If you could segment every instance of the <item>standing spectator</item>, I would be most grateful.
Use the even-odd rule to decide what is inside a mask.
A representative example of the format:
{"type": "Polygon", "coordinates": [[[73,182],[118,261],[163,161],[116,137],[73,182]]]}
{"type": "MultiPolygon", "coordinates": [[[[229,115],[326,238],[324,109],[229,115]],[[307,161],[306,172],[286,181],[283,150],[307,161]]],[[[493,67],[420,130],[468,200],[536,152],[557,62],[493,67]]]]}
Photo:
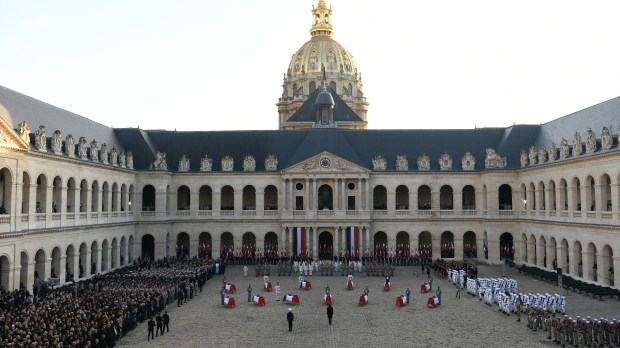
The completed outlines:
{"type": "Polygon", "coordinates": [[[163,336],[163,319],[160,313],[158,313],[156,317],[156,328],[155,337],[159,337],[157,336],[161,333],[163,336]]]}
{"type": "Polygon", "coordinates": [[[148,322],[148,328],[147,341],[150,341],[151,338],[154,339],[154,335],[155,323],[152,317],[151,317],[148,322]]]}
{"type": "Polygon", "coordinates": [[[252,289],[251,284],[249,284],[247,289],[248,295],[248,302],[251,302],[252,289]]]}
{"type": "Polygon", "coordinates": [[[225,287],[222,287],[221,292],[220,290],[221,298],[221,304],[224,305],[225,293],[225,287]]]}
{"type": "Polygon", "coordinates": [[[275,291],[276,297],[276,301],[280,301],[280,297],[281,287],[279,284],[279,282],[276,283],[275,291]]]}
{"type": "Polygon", "coordinates": [[[440,286],[437,286],[436,295],[439,301],[439,304],[443,303],[441,301],[441,296],[442,290],[441,292],[440,286]]]}
{"type": "Polygon", "coordinates": [[[288,311],[287,315],[287,319],[289,327],[289,331],[292,331],[293,323],[294,319],[294,315],[292,311],[292,308],[289,308],[288,311]]]}
{"type": "MultiPolygon", "coordinates": [[[[169,328],[170,318],[167,312],[168,311],[165,311],[163,317],[163,327],[166,331],[167,332],[169,332],[169,328]]],[[[162,330],[162,335],[163,333],[163,329],[162,330]]]]}
{"type": "Polygon", "coordinates": [[[332,318],[334,313],[333,308],[330,303],[327,308],[327,314],[329,325],[333,324],[332,323],[332,318]]]}
{"type": "Polygon", "coordinates": [[[248,268],[246,264],[243,268],[243,271],[244,277],[247,277],[248,268]]]}

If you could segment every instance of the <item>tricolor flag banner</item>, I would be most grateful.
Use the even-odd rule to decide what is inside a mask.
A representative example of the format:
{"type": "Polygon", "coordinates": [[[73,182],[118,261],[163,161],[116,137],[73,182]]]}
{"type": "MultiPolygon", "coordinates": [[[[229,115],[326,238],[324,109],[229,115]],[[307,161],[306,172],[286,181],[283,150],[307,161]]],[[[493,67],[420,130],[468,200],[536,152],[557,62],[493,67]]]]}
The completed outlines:
{"type": "Polygon", "coordinates": [[[346,240],[347,250],[348,250],[351,257],[355,257],[359,249],[359,244],[360,240],[359,235],[359,227],[347,227],[346,230],[346,240]]]}
{"type": "Polygon", "coordinates": [[[292,230],[293,246],[293,250],[296,256],[301,256],[299,255],[305,254],[305,246],[306,232],[305,227],[294,227],[292,230]]]}

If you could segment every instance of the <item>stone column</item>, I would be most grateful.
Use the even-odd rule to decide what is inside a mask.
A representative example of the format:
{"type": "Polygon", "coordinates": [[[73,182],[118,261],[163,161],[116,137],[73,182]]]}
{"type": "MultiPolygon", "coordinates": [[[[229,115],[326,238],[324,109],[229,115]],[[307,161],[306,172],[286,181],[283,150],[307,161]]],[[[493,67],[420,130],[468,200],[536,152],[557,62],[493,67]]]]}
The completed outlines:
{"type": "Polygon", "coordinates": [[[412,214],[417,211],[418,207],[418,194],[416,190],[409,190],[409,209],[412,214]]]}
{"type": "Polygon", "coordinates": [[[257,212],[257,215],[264,215],[265,206],[264,203],[264,191],[256,191],[255,195],[257,196],[255,198],[256,206],[255,208],[257,212]]]}
{"type": "Polygon", "coordinates": [[[44,273],[42,276],[41,274],[39,275],[42,280],[46,280],[51,276],[52,260],[54,259],[50,258],[46,258],[44,264],[44,273]]]}
{"type": "Polygon", "coordinates": [[[28,269],[27,278],[24,283],[24,286],[25,284],[27,290],[32,294],[33,292],[34,276],[35,268],[35,262],[28,262],[28,269]]]}
{"type": "MultiPolygon", "coordinates": [[[[620,203],[618,200],[620,196],[620,184],[611,184],[611,197],[610,197],[612,204],[612,211],[614,212],[615,218],[616,220],[620,218],[619,214],[620,210],[620,203]]],[[[617,268],[615,266],[613,271],[617,272],[617,268]]]]}
{"type": "MultiPolygon", "coordinates": [[[[438,212],[440,208],[440,189],[433,187],[431,193],[431,211],[433,212],[437,211],[438,212]]],[[[434,212],[433,215],[435,215],[434,212]]]]}
{"type": "Polygon", "coordinates": [[[347,191],[346,184],[346,179],[340,179],[341,188],[341,192],[339,208],[341,210],[346,210],[347,206],[347,200],[348,202],[347,196],[346,189],[347,191]]]}
{"type": "Polygon", "coordinates": [[[616,288],[618,288],[618,283],[619,285],[620,280],[618,280],[620,276],[620,256],[616,256],[614,257],[613,258],[614,278],[614,285],[612,285],[616,288]]]}
{"type": "MultiPolygon", "coordinates": [[[[605,286],[609,285],[609,274],[608,270],[609,266],[606,268],[604,267],[605,263],[604,256],[602,255],[602,251],[597,253],[596,257],[597,269],[597,282],[600,284],[605,286]]],[[[597,194],[597,199],[598,197],[598,192],[597,194]]],[[[601,211],[597,209],[597,211],[599,211],[600,212],[601,211]]]]}
{"type": "MultiPolygon", "coordinates": [[[[575,211],[576,211],[577,204],[579,203],[577,198],[576,195],[576,188],[572,186],[568,186],[567,187],[567,196],[568,212],[571,213],[575,211]]],[[[572,183],[571,182],[570,185],[572,185],[572,183]]],[[[567,185],[569,185],[569,184],[568,182],[567,185]]]]}
{"type": "Polygon", "coordinates": [[[606,203],[604,200],[603,194],[602,190],[606,187],[599,185],[595,185],[595,208],[596,216],[599,220],[602,216],[602,212],[607,210],[606,209],[606,203]]]}
{"type": "Polygon", "coordinates": [[[60,258],[60,268],[58,271],[59,280],[61,285],[65,283],[66,279],[66,263],[67,257],[66,255],[62,255],[60,258]]]}
{"type": "Polygon", "coordinates": [[[190,205],[189,210],[190,208],[190,214],[193,216],[197,216],[197,215],[199,208],[199,189],[195,190],[191,190],[190,193],[190,205]]]}
{"type": "MultiPolygon", "coordinates": [[[[387,203],[387,209],[388,213],[391,217],[395,215],[396,206],[395,208],[396,202],[396,195],[395,190],[394,188],[390,186],[386,186],[387,196],[387,200],[386,205],[387,203]]],[[[389,249],[389,245],[388,243],[388,247],[389,249]]]]}
{"type": "Polygon", "coordinates": [[[456,238],[455,236],[454,241],[455,247],[455,251],[454,256],[455,260],[463,260],[464,248],[464,242],[463,238],[456,238]]]}
{"type": "MultiPolygon", "coordinates": [[[[212,206],[212,210],[218,212],[218,216],[221,209],[221,190],[222,189],[218,188],[212,190],[212,200],[213,204],[212,206]]],[[[219,249],[218,251],[217,250],[219,256],[219,249]]],[[[212,251],[215,252],[215,250],[212,251]]]]}
{"type": "Polygon", "coordinates": [[[582,255],[583,255],[582,259],[583,267],[583,278],[587,280],[593,280],[592,275],[592,268],[593,266],[591,261],[592,253],[587,251],[584,252],[582,249],[582,255]]]}
{"type": "Polygon", "coordinates": [[[371,195],[369,187],[369,179],[366,179],[364,183],[365,194],[364,197],[364,210],[370,210],[370,207],[372,203],[371,195]]]}
{"type": "Polygon", "coordinates": [[[29,205],[28,209],[29,219],[29,223],[34,223],[36,220],[35,214],[37,213],[36,208],[36,195],[38,188],[39,187],[35,184],[30,184],[29,187],[29,193],[28,191],[29,199],[29,205]]]}
{"type": "Polygon", "coordinates": [[[461,192],[453,192],[453,208],[455,212],[456,215],[462,215],[463,213],[463,208],[462,199],[463,195],[461,190],[461,192]]]}
{"type": "Polygon", "coordinates": [[[212,256],[215,260],[216,259],[220,258],[221,254],[221,240],[218,238],[212,238],[212,256]]]}
{"type": "Polygon", "coordinates": [[[243,189],[239,190],[235,189],[234,192],[233,196],[234,202],[234,207],[235,215],[239,215],[236,213],[243,210],[243,189]]]}
{"type": "MultiPolygon", "coordinates": [[[[499,240],[490,240],[489,238],[488,243],[488,255],[489,257],[488,262],[491,264],[497,264],[501,262],[500,259],[500,244],[499,240]]],[[[483,253],[483,258],[484,256],[484,251],[483,253]]]]}
{"type": "Polygon", "coordinates": [[[360,178],[358,178],[357,188],[356,203],[355,209],[358,210],[363,210],[363,196],[364,198],[363,192],[362,179],[360,178]]]}

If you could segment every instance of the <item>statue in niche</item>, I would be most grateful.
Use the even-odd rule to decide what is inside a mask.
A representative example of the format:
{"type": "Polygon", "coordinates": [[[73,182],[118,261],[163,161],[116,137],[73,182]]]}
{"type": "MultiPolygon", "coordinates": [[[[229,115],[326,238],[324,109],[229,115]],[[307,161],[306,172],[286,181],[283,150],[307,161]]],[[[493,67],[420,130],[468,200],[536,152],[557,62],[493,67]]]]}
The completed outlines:
{"type": "Polygon", "coordinates": [[[178,164],[178,171],[181,172],[189,171],[190,169],[190,160],[185,156],[187,155],[183,155],[178,164]]]}
{"type": "Polygon", "coordinates": [[[462,170],[466,171],[470,171],[475,170],[475,159],[473,155],[469,152],[465,152],[467,153],[462,157],[462,170]]]}
{"type": "Polygon", "coordinates": [[[557,159],[557,152],[556,145],[553,141],[549,144],[548,151],[548,157],[550,161],[553,161],[557,159]]]}
{"type": "Polygon", "coordinates": [[[438,160],[440,168],[440,170],[452,170],[452,159],[450,155],[445,152],[442,154],[438,160]]]}
{"type": "Polygon", "coordinates": [[[20,137],[25,143],[29,144],[30,142],[30,128],[26,121],[22,121],[18,126],[18,132],[20,137]]]}
{"type": "Polygon", "coordinates": [[[378,171],[385,171],[387,168],[387,162],[383,156],[382,155],[378,155],[380,156],[373,157],[372,161],[373,165],[373,170],[378,171]]]}
{"type": "Polygon", "coordinates": [[[278,162],[278,158],[273,155],[268,155],[265,159],[265,170],[268,171],[275,171],[277,170],[278,162]]]}
{"type": "Polygon", "coordinates": [[[564,159],[568,158],[569,154],[569,145],[567,140],[563,138],[562,138],[560,146],[560,159],[564,159]]]}
{"type": "Polygon", "coordinates": [[[62,154],[62,136],[61,131],[57,130],[52,134],[51,148],[54,154],[62,154]]]}
{"type": "Polygon", "coordinates": [[[212,171],[212,160],[206,153],[205,156],[201,159],[200,166],[200,171],[212,171]]]}
{"type": "Polygon", "coordinates": [[[168,170],[167,166],[166,153],[165,153],[158,151],[156,156],[156,160],[152,163],[151,164],[150,169],[153,170],[168,170]]]}
{"type": "Polygon", "coordinates": [[[573,157],[575,157],[581,155],[583,151],[582,145],[581,136],[579,132],[576,132],[574,136],[573,143],[573,157]]]}
{"type": "Polygon", "coordinates": [[[593,153],[596,149],[596,137],[594,131],[590,128],[587,132],[588,136],[586,142],[586,153],[589,154],[593,153]]]}
{"type": "Polygon", "coordinates": [[[119,166],[124,168],[125,166],[126,168],[126,156],[124,151],[122,149],[121,152],[119,156],[119,166]]]}
{"type": "Polygon", "coordinates": [[[42,125],[35,131],[35,146],[37,150],[42,151],[47,151],[46,136],[46,132],[45,127],[46,126],[42,125]]]}
{"type": "Polygon", "coordinates": [[[538,152],[539,163],[543,163],[547,161],[547,152],[544,146],[545,145],[540,145],[539,154],[538,152]]]}
{"type": "Polygon", "coordinates": [[[430,157],[424,153],[418,157],[417,162],[418,170],[422,171],[426,171],[430,170],[430,157]]]}
{"type": "Polygon", "coordinates": [[[528,164],[528,155],[526,151],[522,149],[520,155],[520,166],[522,167],[526,167],[528,164]]]}
{"type": "Polygon", "coordinates": [[[601,149],[604,150],[608,150],[612,147],[613,143],[613,139],[611,135],[610,128],[606,127],[604,127],[601,134],[601,149]]]}
{"type": "Polygon", "coordinates": [[[229,155],[225,155],[221,160],[221,165],[222,171],[233,171],[234,166],[234,162],[233,158],[229,155]]]}
{"type": "Polygon", "coordinates": [[[246,171],[255,171],[256,167],[256,161],[253,155],[246,155],[244,159],[243,166],[243,170],[246,171]]]}
{"type": "Polygon", "coordinates": [[[78,154],[81,160],[87,160],[87,141],[85,137],[80,137],[78,143],[78,154]]]}
{"type": "Polygon", "coordinates": [[[110,154],[110,164],[114,165],[115,167],[118,163],[118,154],[117,150],[115,146],[113,146],[111,151],[110,154]]]}
{"type": "Polygon", "coordinates": [[[397,155],[396,162],[396,170],[401,171],[407,171],[408,169],[408,161],[406,157],[406,155],[397,155]]]}
{"type": "Polygon", "coordinates": [[[133,169],[133,155],[131,151],[128,151],[127,153],[126,164],[127,168],[132,169],[133,169]]]}
{"type": "Polygon", "coordinates": [[[530,165],[533,165],[537,163],[537,155],[536,148],[533,146],[531,146],[529,150],[529,159],[530,165]]]}
{"type": "Polygon", "coordinates": [[[70,134],[69,133],[65,139],[65,151],[68,157],[74,157],[75,153],[75,141],[74,137],[70,134]]]}
{"type": "Polygon", "coordinates": [[[502,157],[498,154],[497,154],[495,150],[491,148],[486,148],[485,168],[490,169],[497,168],[502,169],[500,168],[505,168],[507,164],[507,161],[506,157],[502,157]]]}
{"type": "Polygon", "coordinates": [[[101,161],[103,164],[108,164],[108,155],[107,144],[105,143],[103,143],[101,147],[101,151],[100,155],[101,161]]]}
{"type": "Polygon", "coordinates": [[[97,140],[93,140],[90,145],[90,152],[91,160],[95,162],[98,162],[99,158],[99,154],[98,145],[96,141],[97,140]]]}

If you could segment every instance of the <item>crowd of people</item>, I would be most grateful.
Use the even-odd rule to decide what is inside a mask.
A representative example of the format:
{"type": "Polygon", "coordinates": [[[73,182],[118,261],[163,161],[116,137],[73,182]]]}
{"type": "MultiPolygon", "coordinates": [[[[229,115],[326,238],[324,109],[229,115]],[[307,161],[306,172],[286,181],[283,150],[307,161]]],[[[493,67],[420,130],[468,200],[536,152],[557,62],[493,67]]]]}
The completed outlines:
{"type": "Polygon", "coordinates": [[[166,258],[155,262],[143,262],[135,267],[101,275],[96,275],[89,279],[81,282],[67,285],[49,292],[44,296],[35,297],[24,289],[8,292],[0,291],[0,347],[114,347],[117,340],[136,327],[138,323],[161,315],[166,306],[175,300],[185,302],[194,296],[201,290],[203,285],[214,273],[213,261],[202,259],[183,260],[166,258]]]}

